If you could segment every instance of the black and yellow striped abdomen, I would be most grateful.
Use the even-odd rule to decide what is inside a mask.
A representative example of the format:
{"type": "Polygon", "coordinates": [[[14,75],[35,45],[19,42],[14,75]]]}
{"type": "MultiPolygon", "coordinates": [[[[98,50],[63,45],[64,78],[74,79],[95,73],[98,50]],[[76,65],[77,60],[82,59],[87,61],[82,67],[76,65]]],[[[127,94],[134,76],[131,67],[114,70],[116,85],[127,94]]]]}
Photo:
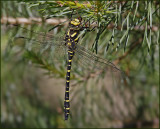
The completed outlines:
{"type": "Polygon", "coordinates": [[[66,82],[65,96],[64,105],[64,110],[65,120],[68,120],[69,112],[70,108],[69,97],[69,89],[70,75],[71,68],[72,60],[74,53],[72,50],[68,50],[68,62],[67,67],[66,82]]]}

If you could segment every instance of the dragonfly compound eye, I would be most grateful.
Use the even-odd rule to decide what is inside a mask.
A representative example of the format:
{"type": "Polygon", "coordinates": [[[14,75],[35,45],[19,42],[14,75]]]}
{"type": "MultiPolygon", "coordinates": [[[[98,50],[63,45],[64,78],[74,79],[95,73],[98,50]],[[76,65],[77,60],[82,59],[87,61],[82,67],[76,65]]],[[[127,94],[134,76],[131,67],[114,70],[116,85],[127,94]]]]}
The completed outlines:
{"type": "Polygon", "coordinates": [[[75,22],[79,22],[79,20],[77,19],[75,19],[75,22]]]}
{"type": "Polygon", "coordinates": [[[75,20],[71,21],[71,24],[75,26],[76,26],[80,25],[80,23],[79,19],[73,19],[75,20]]]}

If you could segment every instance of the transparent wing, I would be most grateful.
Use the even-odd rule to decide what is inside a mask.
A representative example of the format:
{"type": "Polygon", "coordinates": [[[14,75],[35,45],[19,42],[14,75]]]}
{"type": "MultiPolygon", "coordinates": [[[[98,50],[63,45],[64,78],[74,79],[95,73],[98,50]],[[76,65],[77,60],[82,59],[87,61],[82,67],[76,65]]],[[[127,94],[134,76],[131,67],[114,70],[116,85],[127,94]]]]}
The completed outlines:
{"type": "Polygon", "coordinates": [[[80,45],[77,45],[77,46],[75,54],[74,61],[80,65],[80,67],[83,67],[85,69],[89,69],[87,70],[93,71],[97,69],[102,70],[110,70],[116,72],[123,72],[118,68],[111,62],[107,60],[100,57],[99,57],[89,50],[88,50],[84,47],[80,45]]]}
{"type": "Polygon", "coordinates": [[[47,32],[49,31],[45,32],[38,32],[40,31],[36,32],[36,28],[32,27],[34,28],[27,29],[26,27],[22,27],[18,25],[9,25],[9,27],[10,27],[17,30],[18,34],[17,32],[17,38],[19,34],[21,35],[25,35],[27,37],[31,37],[29,38],[34,37],[35,39],[38,38],[40,40],[52,40],[56,37],[53,36],[53,33],[54,31],[47,32]]]}
{"type": "MultiPolygon", "coordinates": [[[[125,75],[123,71],[122,71],[118,68],[111,62],[103,58],[99,57],[92,52],[93,51],[88,50],[84,47],[80,45],[77,45],[77,50],[76,48],[75,56],[73,58],[73,71],[77,70],[78,76],[77,76],[80,80],[84,81],[89,79],[91,78],[95,78],[101,76],[105,78],[106,83],[110,82],[114,85],[118,85],[122,83],[125,79],[126,76],[125,75]]],[[[76,88],[76,83],[72,86],[75,86],[76,88]]]]}
{"type": "Polygon", "coordinates": [[[16,25],[17,26],[12,26],[19,30],[18,31],[14,39],[14,43],[20,42],[21,44],[25,43],[25,49],[35,52],[35,53],[40,55],[44,58],[51,61],[56,60],[63,60],[67,58],[66,53],[67,49],[63,40],[64,33],[60,34],[57,34],[54,36],[50,34],[51,32],[44,34],[46,33],[36,32],[32,30],[27,29],[16,25]]]}

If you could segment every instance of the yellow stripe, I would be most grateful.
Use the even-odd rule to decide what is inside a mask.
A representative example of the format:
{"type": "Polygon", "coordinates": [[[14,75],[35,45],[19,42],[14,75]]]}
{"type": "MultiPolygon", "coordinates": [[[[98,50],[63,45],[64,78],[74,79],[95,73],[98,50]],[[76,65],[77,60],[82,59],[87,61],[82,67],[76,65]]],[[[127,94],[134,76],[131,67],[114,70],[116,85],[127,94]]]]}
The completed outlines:
{"type": "Polygon", "coordinates": [[[78,36],[77,38],[73,41],[77,41],[78,40],[78,36]]]}
{"type": "Polygon", "coordinates": [[[66,100],[66,102],[69,102],[69,100],[66,100]]]}
{"type": "Polygon", "coordinates": [[[71,108],[66,108],[68,110],[71,108]]]}
{"type": "Polygon", "coordinates": [[[70,91],[65,91],[68,92],[70,91]]]}
{"type": "Polygon", "coordinates": [[[72,65],[67,65],[70,66],[72,65]]]}
{"type": "Polygon", "coordinates": [[[74,53],[72,51],[68,51],[70,53],[74,53]]]}
{"type": "Polygon", "coordinates": [[[68,112],[67,114],[69,114],[68,112]]]}
{"type": "Polygon", "coordinates": [[[68,82],[70,81],[65,81],[68,82]]]}
{"type": "Polygon", "coordinates": [[[66,76],[69,77],[71,76],[66,76]]]}
{"type": "Polygon", "coordinates": [[[66,43],[69,45],[67,46],[71,46],[71,43],[70,42],[66,43]]]}
{"type": "Polygon", "coordinates": [[[69,60],[70,63],[72,60],[69,60]]]}
{"type": "Polygon", "coordinates": [[[67,34],[69,36],[70,29],[67,34]]]}
{"type": "Polygon", "coordinates": [[[67,72],[70,72],[70,70],[67,70],[67,72]]]}
{"type": "Polygon", "coordinates": [[[72,34],[71,37],[73,37],[78,33],[76,32],[72,34]]]}

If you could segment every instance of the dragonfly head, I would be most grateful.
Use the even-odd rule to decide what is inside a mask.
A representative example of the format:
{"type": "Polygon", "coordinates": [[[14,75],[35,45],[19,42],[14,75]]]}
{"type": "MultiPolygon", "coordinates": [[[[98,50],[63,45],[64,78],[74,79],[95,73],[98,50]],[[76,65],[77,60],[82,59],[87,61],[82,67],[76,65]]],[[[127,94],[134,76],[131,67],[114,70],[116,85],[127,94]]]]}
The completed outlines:
{"type": "Polygon", "coordinates": [[[70,24],[75,27],[79,27],[80,23],[81,25],[82,17],[78,17],[78,18],[73,19],[75,20],[70,21],[70,24]]]}

